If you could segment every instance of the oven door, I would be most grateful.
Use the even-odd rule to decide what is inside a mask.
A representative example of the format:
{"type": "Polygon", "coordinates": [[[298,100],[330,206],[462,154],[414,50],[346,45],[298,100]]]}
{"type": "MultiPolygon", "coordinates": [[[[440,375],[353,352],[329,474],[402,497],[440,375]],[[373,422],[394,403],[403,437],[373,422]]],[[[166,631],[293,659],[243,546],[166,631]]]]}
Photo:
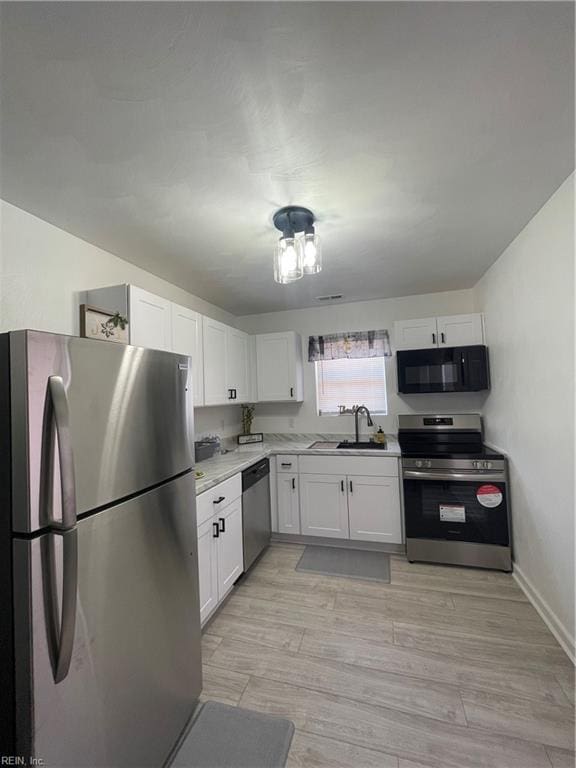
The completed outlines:
{"type": "Polygon", "coordinates": [[[510,541],[508,515],[507,485],[500,475],[479,475],[469,479],[452,479],[449,474],[444,475],[404,470],[404,505],[406,538],[459,541],[508,546],[510,541]]]}
{"type": "Polygon", "coordinates": [[[487,348],[481,345],[477,346],[397,351],[398,392],[410,394],[476,391],[488,388],[488,367],[487,348]]]}

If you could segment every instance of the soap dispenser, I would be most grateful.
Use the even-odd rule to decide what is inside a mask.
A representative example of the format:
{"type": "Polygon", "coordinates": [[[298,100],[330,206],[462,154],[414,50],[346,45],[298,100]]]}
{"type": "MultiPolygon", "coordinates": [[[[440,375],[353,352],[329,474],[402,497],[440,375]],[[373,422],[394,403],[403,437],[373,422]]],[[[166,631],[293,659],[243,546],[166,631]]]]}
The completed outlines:
{"type": "Polygon", "coordinates": [[[379,444],[386,444],[386,436],[381,427],[380,425],[376,433],[375,431],[374,437],[374,441],[379,444]]]}

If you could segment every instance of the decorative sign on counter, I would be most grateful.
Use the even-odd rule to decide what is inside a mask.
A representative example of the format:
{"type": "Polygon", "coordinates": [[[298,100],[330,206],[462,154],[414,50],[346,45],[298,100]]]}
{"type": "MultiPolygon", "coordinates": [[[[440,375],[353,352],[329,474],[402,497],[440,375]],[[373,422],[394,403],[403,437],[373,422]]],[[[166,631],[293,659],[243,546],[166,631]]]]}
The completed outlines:
{"type": "Polygon", "coordinates": [[[263,443],[263,433],[252,433],[250,434],[244,434],[238,435],[237,440],[238,444],[241,445],[256,443],[263,443]]]}

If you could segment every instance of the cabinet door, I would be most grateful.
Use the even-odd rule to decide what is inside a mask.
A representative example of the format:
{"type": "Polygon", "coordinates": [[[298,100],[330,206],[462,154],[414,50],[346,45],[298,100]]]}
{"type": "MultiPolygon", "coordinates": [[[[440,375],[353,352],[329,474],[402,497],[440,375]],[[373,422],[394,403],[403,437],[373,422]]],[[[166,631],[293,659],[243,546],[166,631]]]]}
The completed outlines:
{"type": "Polygon", "coordinates": [[[281,533],[300,534],[300,516],[299,499],[298,476],[285,473],[278,473],[276,481],[277,485],[278,513],[278,531],[281,533]]]}
{"type": "Polygon", "coordinates": [[[227,327],[227,391],[233,390],[233,395],[232,399],[240,403],[250,401],[249,352],[249,339],[248,334],[231,327],[227,327]]]}
{"type": "Polygon", "coordinates": [[[313,474],[300,474],[300,504],[301,534],[313,536],[349,539],[348,514],[346,480],[346,476],[313,474]]]}
{"type": "Polygon", "coordinates": [[[411,320],[395,321],[394,326],[394,343],[396,350],[419,349],[429,348],[438,346],[438,339],[436,317],[411,320]]]}
{"type": "Polygon", "coordinates": [[[218,540],[215,536],[215,528],[211,519],[201,525],[198,529],[198,562],[199,580],[200,612],[202,625],[218,605],[218,540]]]}
{"type": "Polygon", "coordinates": [[[171,302],[154,295],[135,286],[130,286],[129,290],[130,336],[130,341],[132,345],[162,350],[171,351],[172,340],[171,335],[171,302]]]}
{"type": "Polygon", "coordinates": [[[294,339],[293,334],[284,333],[266,334],[257,336],[257,363],[258,401],[286,401],[295,400],[297,396],[295,377],[295,354],[294,339]]]}
{"type": "Polygon", "coordinates": [[[398,544],[402,543],[401,511],[398,478],[390,477],[360,476],[348,476],[348,500],[350,535],[350,539],[398,544]]]}
{"type": "Polygon", "coordinates": [[[185,307],[172,303],[171,307],[172,319],[172,352],[189,355],[192,360],[193,404],[199,406],[204,404],[204,383],[202,329],[202,317],[197,313],[185,307]]]}
{"type": "Polygon", "coordinates": [[[443,316],[437,318],[438,339],[440,346],[446,346],[450,347],[476,345],[484,344],[482,314],[463,314],[452,316],[443,316]]]}
{"type": "Polygon", "coordinates": [[[202,321],[203,327],[204,373],[204,399],[205,405],[216,405],[230,402],[227,387],[226,364],[226,346],[227,326],[212,319],[204,316],[202,321]]]}
{"type": "Polygon", "coordinates": [[[243,553],[242,506],[240,498],[230,504],[223,510],[221,515],[214,518],[219,523],[220,529],[218,541],[218,595],[220,601],[228,593],[244,570],[243,553]]]}

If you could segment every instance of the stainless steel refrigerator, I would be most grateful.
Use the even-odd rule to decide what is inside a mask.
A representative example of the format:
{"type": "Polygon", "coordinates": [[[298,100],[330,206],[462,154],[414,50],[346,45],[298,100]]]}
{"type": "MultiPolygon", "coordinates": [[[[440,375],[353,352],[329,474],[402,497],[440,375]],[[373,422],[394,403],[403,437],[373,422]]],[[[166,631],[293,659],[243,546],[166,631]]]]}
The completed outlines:
{"type": "Polygon", "coordinates": [[[2,715],[2,754],[42,760],[44,766],[162,766],[192,714],[201,688],[201,666],[190,358],[179,355],[106,342],[28,331],[0,335],[0,711],[2,715]]]}

